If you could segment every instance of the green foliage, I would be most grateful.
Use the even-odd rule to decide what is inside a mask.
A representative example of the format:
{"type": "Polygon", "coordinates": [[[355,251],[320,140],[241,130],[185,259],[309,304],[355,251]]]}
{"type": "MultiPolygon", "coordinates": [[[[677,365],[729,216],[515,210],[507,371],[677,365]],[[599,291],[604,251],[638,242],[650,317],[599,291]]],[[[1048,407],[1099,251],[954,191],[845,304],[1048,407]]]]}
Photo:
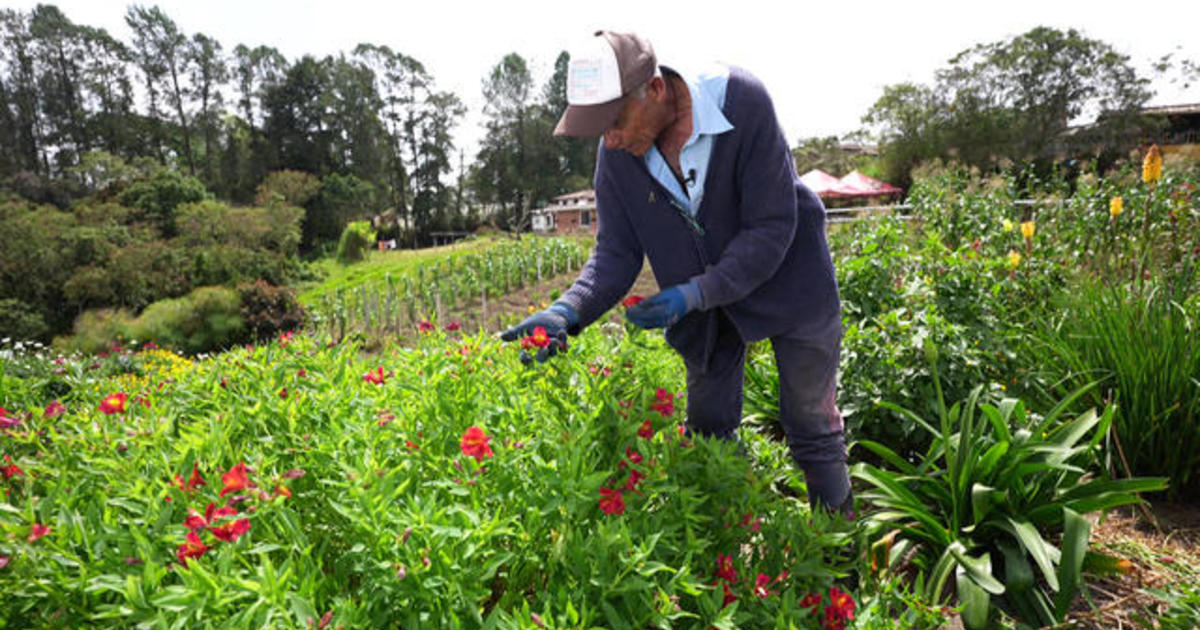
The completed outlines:
{"type": "Polygon", "coordinates": [[[39,311],[35,308],[17,299],[11,298],[2,298],[0,302],[0,329],[5,337],[17,340],[32,340],[41,339],[48,332],[48,328],[39,311]]]}
{"type": "MultiPolygon", "coordinates": [[[[853,466],[852,475],[873,487],[861,495],[881,510],[866,515],[870,527],[896,538],[887,559],[906,558],[921,574],[917,592],[935,603],[942,602],[952,577],[967,628],[986,628],[999,605],[1027,624],[1039,626],[1061,622],[1082,583],[1082,572],[1090,527],[1083,515],[1141,501],[1135,493],[1165,489],[1165,479],[1141,478],[1110,480],[1091,476],[1087,470],[1111,425],[1114,409],[1109,407],[1099,416],[1093,409],[1072,419],[1062,417],[1065,409],[1093,386],[1089,385],[1068,395],[1043,417],[1031,417],[1020,400],[1008,398],[994,404],[980,401],[980,389],[948,409],[943,406],[933,422],[896,407],[935,438],[924,458],[914,465],[880,443],[865,441],[859,443],[886,463],[886,470],[866,463],[853,466]],[[1062,537],[1058,547],[1049,541],[1062,537]]],[[[936,346],[929,345],[931,360],[936,361],[936,346]]]]}
{"type": "Polygon", "coordinates": [[[258,205],[268,205],[274,203],[280,203],[292,206],[303,207],[318,193],[322,185],[318,178],[307,172],[291,170],[282,170],[270,172],[259,185],[256,190],[255,201],[258,205]]]}
{"type": "Polygon", "coordinates": [[[54,346],[64,350],[93,354],[105,351],[120,340],[132,339],[131,334],[135,318],[127,309],[94,309],[83,312],[76,318],[72,335],[55,337],[54,346]]]}
{"type": "Polygon", "coordinates": [[[296,299],[295,291],[290,288],[273,286],[261,280],[239,286],[240,312],[246,334],[252,342],[269,339],[287,331],[298,330],[305,322],[305,312],[296,299]]]}
{"type": "MultiPolygon", "coordinates": [[[[492,338],[429,333],[412,348],[391,347],[370,358],[354,345],[304,335],[191,362],[162,351],[122,353],[97,363],[125,361],[131,370],[115,378],[97,378],[86,360],[70,357],[55,378],[72,385],[62,417],[43,419],[45,401],[27,379],[7,377],[0,404],[16,413],[32,412],[19,432],[10,432],[4,450],[27,474],[5,482],[12,509],[0,510],[0,554],[12,560],[0,573],[0,623],[18,627],[195,626],[219,619],[239,627],[302,627],[327,615],[330,627],[534,627],[533,614],[547,627],[818,627],[820,622],[797,604],[808,592],[824,592],[845,569],[846,526],[810,514],[805,504],[783,496],[728,443],[679,437],[679,419],[651,411],[659,386],[675,393],[683,386],[678,358],[660,339],[634,345],[598,326],[573,339],[572,352],[553,365],[522,368],[515,349],[492,338]],[[182,565],[175,555],[189,530],[183,520],[209,503],[230,504],[252,527],[235,542],[219,542],[206,527],[194,532],[212,549],[182,565]],[[624,514],[602,512],[600,490],[624,487],[634,470],[646,476],[624,495],[624,514]],[[463,452],[463,435],[473,425],[487,434],[491,453],[476,459],[463,452]],[[222,495],[222,475],[243,461],[254,487],[222,495]],[[737,602],[724,606],[717,554],[729,554],[736,577],[729,586],[737,602]],[[102,398],[117,391],[129,394],[126,412],[108,417],[96,410],[102,398]],[[569,357],[600,357],[608,377],[569,357]],[[27,539],[34,523],[50,526],[51,534],[32,542],[27,539]],[[385,381],[377,386],[361,376],[379,368],[385,381]],[[194,466],[207,485],[187,489],[194,466]],[[753,592],[759,574],[765,577],[765,598],[753,592]],[[637,435],[645,418],[650,418],[652,437],[637,435]]],[[[777,466],[788,458],[785,449],[750,436],[757,458],[777,466]]]]}
{"type": "Polygon", "coordinates": [[[318,198],[307,206],[303,229],[303,245],[310,249],[324,242],[336,242],[350,222],[369,218],[370,214],[376,210],[375,189],[370,183],[352,175],[331,174],[322,180],[318,198]]]}
{"type": "Polygon", "coordinates": [[[1161,289],[1142,296],[1121,285],[1107,287],[1085,281],[1064,297],[1060,315],[1038,329],[1031,350],[1052,395],[1091,380],[1099,380],[1102,386],[1088,393],[1086,404],[1095,405],[1106,399],[1116,401],[1115,432],[1129,466],[1136,474],[1168,476],[1172,497],[1194,497],[1200,484],[1200,301],[1176,303],[1161,289]]]}
{"type": "Polygon", "coordinates": [[[172,169],[163,168],[145,178],[133,182],[120,193],[118,200],[121,204],[138,209],[141,213],[139,218],[144,219],[152,225],[165,237],[171,237],[177,235],[176,216],[176,209],[182,204],[202,201],[210,196],[201,180],[180,173],[172,169]]]}
{"type": "Polygon", "coordinates": [[[1189,585],[1185,584],[1167,589],[1159,588],[1146,589],[1149,593],[1161,599],[1166,605],[1167,610],[1153,620],[1142,618],[1136,619],[1139,626],[1148,630],[1191,630],[1200,626],[1200,589],[1193,584],[1189,585]]]}
{"type": "Polygon", "coordinates": [[[375,236],[369,221],[355,221],[349,223],[343,231],[338,245],[337,259],[342,265],[363,260],[365,253],[374,241],[375,236]]]}
{"type": "Polygon", "coordinates": [[[200,287],[183,297],[158,301],[148,306],[128,328],[128,338],[140,341],[152,341],[159,345],[193,354],[221,349],[227,347],[238,339],[244,327],[240,314],[240,300],[237,291],[222,287],[200,287]]]}

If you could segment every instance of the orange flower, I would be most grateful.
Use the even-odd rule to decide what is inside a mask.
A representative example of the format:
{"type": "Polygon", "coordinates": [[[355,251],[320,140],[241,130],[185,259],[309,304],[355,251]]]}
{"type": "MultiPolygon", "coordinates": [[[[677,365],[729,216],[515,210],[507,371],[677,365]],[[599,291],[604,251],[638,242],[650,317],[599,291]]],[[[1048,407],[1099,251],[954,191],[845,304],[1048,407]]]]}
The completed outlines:
{"type": "Polygon", "coordinates": [[[120,392],[111,394],[105,397],[100,404],[99,409],[102,413],[109,415],[126,412],[126,404],[128,397],[127,393],[120,392]]]}

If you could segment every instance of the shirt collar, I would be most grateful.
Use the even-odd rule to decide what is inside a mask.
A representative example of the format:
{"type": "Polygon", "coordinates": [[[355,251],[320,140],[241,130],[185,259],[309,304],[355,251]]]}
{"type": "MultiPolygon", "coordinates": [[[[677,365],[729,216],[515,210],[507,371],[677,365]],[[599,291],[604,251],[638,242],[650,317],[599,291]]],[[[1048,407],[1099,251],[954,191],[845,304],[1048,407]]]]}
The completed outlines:
{"type": "Polygon", "coordinates": [[[688,86],[692,109],[692,134],[687,142],[691,142],[701,134],[717,135],[732,129],[732,125],[723,114],[720,108],[721,104],[715,102],[714,98],[704,89],[703,83],[706,77],[700,74],[663,65],[663,68],[677,73],[688,86]]]}

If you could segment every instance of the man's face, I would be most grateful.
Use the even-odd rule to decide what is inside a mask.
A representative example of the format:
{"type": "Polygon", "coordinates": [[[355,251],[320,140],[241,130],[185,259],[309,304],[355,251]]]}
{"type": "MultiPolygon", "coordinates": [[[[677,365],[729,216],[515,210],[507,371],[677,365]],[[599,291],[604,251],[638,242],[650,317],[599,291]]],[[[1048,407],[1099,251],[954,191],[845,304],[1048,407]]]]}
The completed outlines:
{"type": "Polygon", "coordinates": [[[657,98],[661,93],[652,82],[648,87],[646,96],[640,99],[635,96],[628,98],[615,124],[604,133],[604,144],[607,149],[619,149],[637,156],[644,156],[654,144],[663,127],[662,107],[657,98]]]}

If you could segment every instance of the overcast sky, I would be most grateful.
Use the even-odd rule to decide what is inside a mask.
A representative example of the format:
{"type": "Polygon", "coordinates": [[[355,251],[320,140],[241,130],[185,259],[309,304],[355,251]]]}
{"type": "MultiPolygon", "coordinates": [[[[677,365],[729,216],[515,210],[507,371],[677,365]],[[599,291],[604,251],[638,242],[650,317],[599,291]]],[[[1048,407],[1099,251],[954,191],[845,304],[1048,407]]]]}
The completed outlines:
{"type": "MultiPolygon", "coordinates": [[[[809,136],[842,135],[859,128],[861,117],[888,84],[909,81],[931,83],[935,72],[954,54],[977,43],[1004,40],[1040,25],[1080,29],[1084,35],[1113,45],[1149,77],[1151,61],[1170,53],[1200,62],[1200,0],[1123,2],[1039,1],[976,2],[968,1],[815,2],[602,0],[597,2],[409,0],[374,2],[361,0],[165,0],[157,3],[189,35],[198,31],[217,38],[228,52],[238,44],[274,46],[291,60],[308,53],[318,57],[348,51],[361,42],[384,44],[422,61],[441,89],[458,93],[470,110],[454,135],[470,160],[481,132],[481,81],[506,53],[517,52],[531,64],[539,89],[551,73],[556,55],[599,28],[634,31],[651,40],[661,63],[721,61],[741,65],[760,77],[775,98],[777,111],[790,143],[809,136]]],[[[132,35],[122,19],[129,2],[108,0],[61,0],[55,3],[73,22],[102,27],[128,43],[132,35]]],[[[1153,104],[1200,102],[1200,85],[1186,90],[1163,79],[1155,82],[1153,104]]],[[[29,10],[38,2],[5,0],[4,6],[29,10]]]]}

